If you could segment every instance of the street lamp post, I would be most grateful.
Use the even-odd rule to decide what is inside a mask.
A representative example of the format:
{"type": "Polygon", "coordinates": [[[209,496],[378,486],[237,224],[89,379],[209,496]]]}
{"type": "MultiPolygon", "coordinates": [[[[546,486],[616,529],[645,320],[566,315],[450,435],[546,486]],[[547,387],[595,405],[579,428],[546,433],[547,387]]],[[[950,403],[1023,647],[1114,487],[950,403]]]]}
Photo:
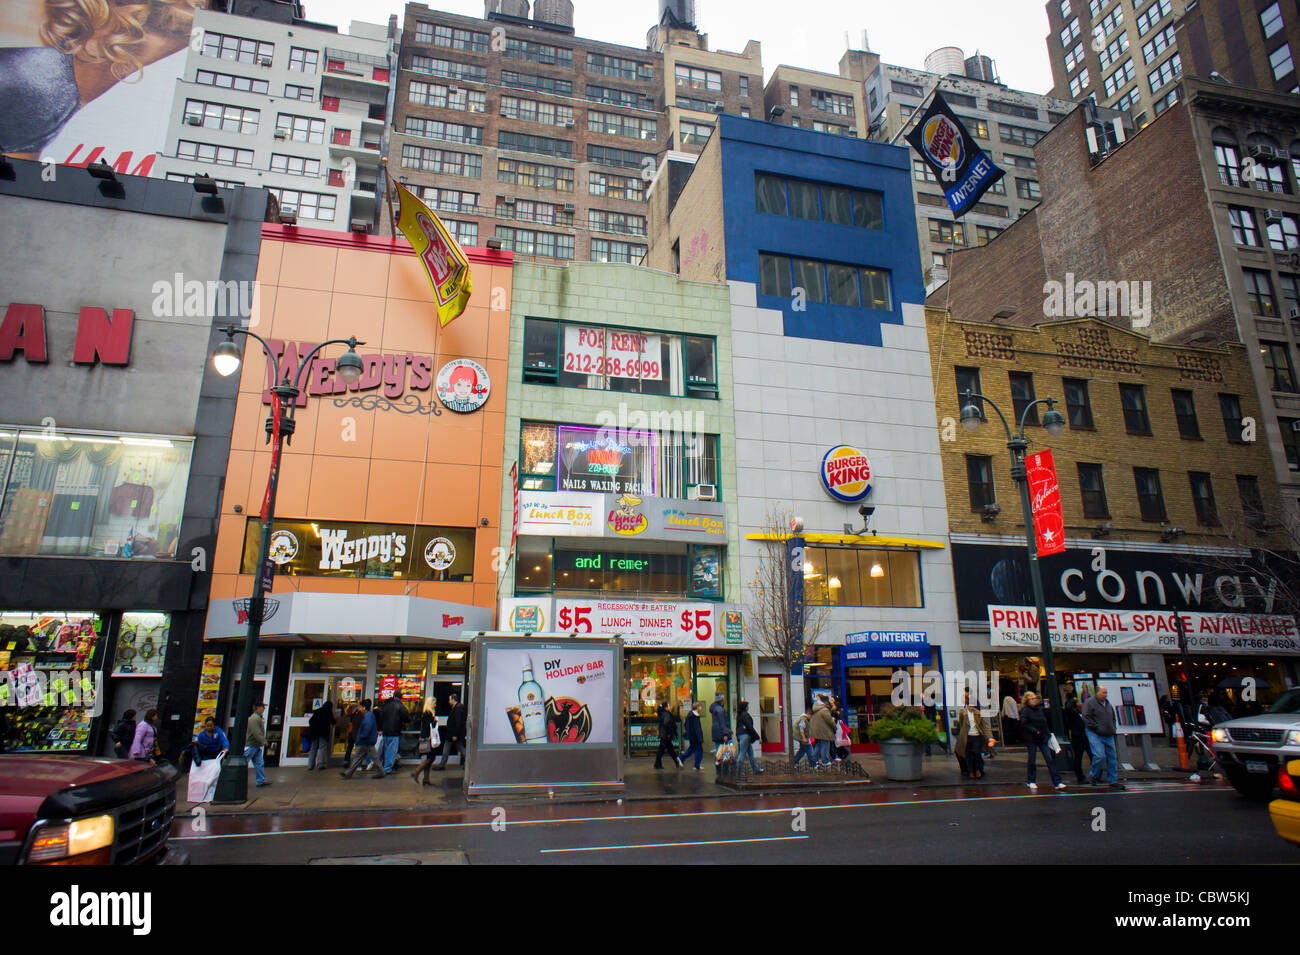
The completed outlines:
{"type": "Polygon", "coordinates": [[[214,798],[215,803],[241,803],[247,800],[247,761],[245,754],[247,723],[251,708],[258,646],[264,614],[265,594],[269,586],[265,569],[268,563],[278,481],[279,465],[285,437],[293,435],[296,404],[306,374],[316,354],[328,344],[346,344],[349,350],[337,360],[336,370],[349,386],[359,380],[364,366],[354,348],[365,343],[354,338],[329,340],[318,345],[307,354],[292,381],[288,368],[281,379],[279,361],[266,340],[252,332],[232,325],[225,328],[226,340],[218,345],[213,355],[214,368],[224,377],[236,374],[242,363],[242,355],[234,340],[234,335],[244,335],[260,342],[273,367],[275,385],[271,390],[279,402],[281,413],[277,416],[274,409],[266,424],[268,440],[275,440],[260,540],[259,556],[248,613],[248,625],[234,727],[231,734],[230,749],[221,769],[214,798]]]}
{"type": "Polygon", "coordinates": [[[1037,548],[1036,535],[1025,464],[1025,454],[1029,443],[1025,436],[1025,423],[1030,412],[1039,404],[1046,404],[1048,409],[1043,418],[1044,429],[1055,438],[1065,430],[1066,421],[1063,415],[1054,409],[1055,399],[1037,399],[1026,406],[1021,414],[1017,432],[1013,434],[1005,415],[991,399],[971,391],[966,391],[959,396],[965,403],[960,413],[961,425],[972,433],[986,420],[977,402],[986,403],[996,411],[1004,426],[1012,459],[1011,474],[1020,491],[1031,579],[1034,592],[1042,654],[1048,679],[1049,716],[1052,729],[1061,747],[1057,757],[1058,768],[1065,769],[1071,765],[1070,741],[1064,726],[1062,703],[1055,668],[1037,548]]]}

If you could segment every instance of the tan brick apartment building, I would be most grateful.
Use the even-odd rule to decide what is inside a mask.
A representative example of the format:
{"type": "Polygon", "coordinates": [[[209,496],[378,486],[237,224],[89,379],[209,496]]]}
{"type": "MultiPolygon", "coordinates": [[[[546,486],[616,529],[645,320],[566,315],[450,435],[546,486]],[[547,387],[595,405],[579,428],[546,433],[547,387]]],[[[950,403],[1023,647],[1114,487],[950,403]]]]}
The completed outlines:
{"type": "MultiPolygon", "coordinates": [[[[1014,325],[1028,325],[1056,315],[1044,315],[1046,283],[1121,283],[1139,296],[1122,317],[1157,342],[1201,344],[1240,340],[1255,381],[1254,399],[1261,412],[1258,435],[1272,453],[1272,479],[1280,486],[1283,511],[1293,517],[1300,494],[1300,457],[1293,422],[1300,418],[1300,384],[1294,355],[1300,330],[1300,204],[1294,151],[1300,158],[1300,104],[1291,96],[1187,78],[1180,85],[1184,98],[1118,148],[1092,150],[1100,127],[1088,139],[1088,108],[1079,108],[1034,149],[1045,196],[1039,206],[987,246],[956,253],[952,280],[929,297],[931,306],[950,302],[955,320],[985,322],[1000,314],[1014,325]]],[[[1124,302],[1108,295],[1094,307],[1098,316],[1124,302]]]]}

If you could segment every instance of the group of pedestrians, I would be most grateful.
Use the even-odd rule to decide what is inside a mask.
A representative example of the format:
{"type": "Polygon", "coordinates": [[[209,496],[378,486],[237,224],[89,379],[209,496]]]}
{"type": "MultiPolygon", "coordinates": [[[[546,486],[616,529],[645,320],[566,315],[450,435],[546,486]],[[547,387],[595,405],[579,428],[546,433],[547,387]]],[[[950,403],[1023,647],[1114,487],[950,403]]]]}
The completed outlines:
{"type": "MultiPolygon", "coordinates": [[[[348,717],[348,743],[345,754],[346,769],[339,774],[348,780],[358,771],[372,765],[376,779],[392,773],[400,764],[399,744],[402,731],[413,719],[397,695],[386,700],[376,714],[371,700],[365,698],[348,717]]],[[[455,693],[449,697],[451,712],[448,719],[446,741],[442,740],[433,697],[426,698],[420,717],[417,744],[422,760],[411,778],[422,785],[429,785],[428,773],[432,769],[443,771],[452,752],[459,754],[463,765],[466,718],[466,710],[455,693]],[[441,764],[434,767],[433,762],[441,748],[441,764]]]]}

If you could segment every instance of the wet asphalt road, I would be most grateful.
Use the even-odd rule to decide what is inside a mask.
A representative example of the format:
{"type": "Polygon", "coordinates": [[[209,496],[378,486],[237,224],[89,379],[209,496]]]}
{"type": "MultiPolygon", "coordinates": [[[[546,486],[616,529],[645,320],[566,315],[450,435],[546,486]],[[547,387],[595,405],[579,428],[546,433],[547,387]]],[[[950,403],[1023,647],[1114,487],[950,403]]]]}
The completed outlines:
{"type": "Polygon", "coordinates": [[[1300,863],[1300,850],[1277,838],[1264,805],[1246,801],[1225,785],[1195,787],[1183,783],[1133,783],[1127,792],[1079,789],[1029,794],[1023,786],[991,785],[905,791],[753,796],[713,799],[555,805],[515,800],[496,808],[490,801],[451,812],[310,813],[301,815],[208,817],[206,832],[194,833],[188,820],[177,820],[173,842],[188,851],[195,864],[294,864],[375,860],[396,864],[467,862],[471,864],[774,864],[797,863],[888,864],[1072,863],[1197,865],[1255,863],[1300,863]]]}

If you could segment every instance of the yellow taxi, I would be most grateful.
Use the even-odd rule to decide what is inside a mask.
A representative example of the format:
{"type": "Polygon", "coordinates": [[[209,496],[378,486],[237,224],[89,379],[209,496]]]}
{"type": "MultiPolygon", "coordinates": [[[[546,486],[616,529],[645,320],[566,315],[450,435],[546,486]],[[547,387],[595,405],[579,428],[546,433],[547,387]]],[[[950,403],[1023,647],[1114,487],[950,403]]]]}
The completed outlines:
{"type": "Polygon", "coordinates": [[[1271,820],[1280,837],[1300,847],[1300,758],[1290,761],[1280,768],[1278,774],[1279,798],[1271,802],[1269,808],[1271,820]]]}

